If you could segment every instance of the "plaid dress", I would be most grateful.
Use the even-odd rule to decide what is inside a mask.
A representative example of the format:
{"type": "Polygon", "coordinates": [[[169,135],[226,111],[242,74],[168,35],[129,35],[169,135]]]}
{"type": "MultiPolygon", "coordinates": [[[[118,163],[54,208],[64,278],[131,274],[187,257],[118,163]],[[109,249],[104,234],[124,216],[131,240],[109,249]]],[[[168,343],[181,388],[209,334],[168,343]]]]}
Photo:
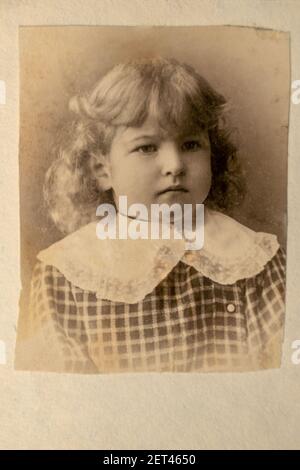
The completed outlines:
{"type": "Polygon", "coordinates": [[[280,354],[284,319],[285,255],[280,247],[261,272],[252,277],[239,280],[231,285],[220,284],[206,277],[193,267],[180,260],[164,279],[147,295],[139,302],[131,304],[102,299],[93,292],[75,286],[55,267],[38,260],[33,272],[30,307],[26,317],[27,332],[19,341],[16,369],[87,373],[128,372],[178,372],[250,370],[280,365],[280,354]]]}

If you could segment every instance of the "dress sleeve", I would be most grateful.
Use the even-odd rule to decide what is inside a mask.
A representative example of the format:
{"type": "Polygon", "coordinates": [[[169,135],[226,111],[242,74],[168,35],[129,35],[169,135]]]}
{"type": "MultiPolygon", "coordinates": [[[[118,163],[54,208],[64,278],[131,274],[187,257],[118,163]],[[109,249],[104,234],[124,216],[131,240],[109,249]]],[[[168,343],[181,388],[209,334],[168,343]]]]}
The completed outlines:
{"type": "Polygon", "coordinates": [[[248,336],[248,345],[250,354],[254,354],[261,368],[280,367],[284,328],[285,308],[285,279],[286,257],[284,250],[280,247],[272,259],[268,262],[263,271],[253,278],[246,280],[246,313],[248,336]]]}
{"type": "Polygon", "coordinates": [[[28,311],[24,315],[22,334],[18,332],[15,362],[15,368],[21,370],[33,370],[63,372],[69,372],[90,373],[97,372],[94,364],[88,355],[87,340],[82,322],[77,321],[77,309],[70,282],[54,267],[38,261],[34,269],[31,282],[30,299],[28,311]],[[72,322],[78,325],[77,330],[72,330],[69,326],[72,322]]]}

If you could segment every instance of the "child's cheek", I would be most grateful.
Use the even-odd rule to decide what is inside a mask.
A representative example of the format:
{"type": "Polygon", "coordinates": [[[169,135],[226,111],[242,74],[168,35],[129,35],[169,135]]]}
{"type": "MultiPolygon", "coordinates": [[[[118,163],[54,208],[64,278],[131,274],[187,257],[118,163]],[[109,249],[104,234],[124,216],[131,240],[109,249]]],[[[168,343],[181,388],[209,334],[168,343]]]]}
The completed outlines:
{"type": "Polygon", "coordinates": [[[210,190],[212,182],[212,174],[210,160],[207,160],[206,162],[199,167],[198,166],[198,171],[195,171],[194,175],[198,174],[197,175],[197,181],[195,177],[194,181],[195,187],[199,187],[200,196],[201,198],[205,198],[208,194],[210,190]]]}
{"type": "Polygon", "coordinates": [[[202,177],[210,178],[211,176],[211,160],[210,153],[208,150],[207,152],[201,151],[203,152],[196,153],[190,161],[189,164],[189,169],[192,175],[196,175],[201,178],[202,177]]]}

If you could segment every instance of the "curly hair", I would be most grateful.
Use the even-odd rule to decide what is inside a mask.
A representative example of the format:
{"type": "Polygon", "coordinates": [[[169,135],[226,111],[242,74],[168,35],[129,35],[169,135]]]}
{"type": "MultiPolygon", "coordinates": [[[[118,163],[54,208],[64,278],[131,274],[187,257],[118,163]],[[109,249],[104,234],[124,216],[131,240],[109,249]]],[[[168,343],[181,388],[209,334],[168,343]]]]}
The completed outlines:
{"type": "Polygon", "coordinates": [[[207,129],[211,146],[212,186],[205,203],[216,210],[227,211],[240,202],[243,196],[243,187],[242,175],[237,160],[237,151],[230,139],[230,134],[226,127],[224,118],[226,105],[226,99],[211,87],[208,82],[189,65],[180,63],[174,59],[153,58],[138,60],[116,65],[98,81],[90,92],[70,99],[69,108],[75,115],[64,130],[58,150],[58,156],[47,171],[44,187],[44,197],[53,221],[61,232],[68,233],[96,219],[96,207],[103,202],[114,203],[112,190],[105,191],[101,188],[95,175],[94,168],[103,164],[103,158],[109,154],[111,142],[118,126],[141,126],[148,116],[155,117],[162,128],[171,132],[183,132],[203,128],[207,129]]]}

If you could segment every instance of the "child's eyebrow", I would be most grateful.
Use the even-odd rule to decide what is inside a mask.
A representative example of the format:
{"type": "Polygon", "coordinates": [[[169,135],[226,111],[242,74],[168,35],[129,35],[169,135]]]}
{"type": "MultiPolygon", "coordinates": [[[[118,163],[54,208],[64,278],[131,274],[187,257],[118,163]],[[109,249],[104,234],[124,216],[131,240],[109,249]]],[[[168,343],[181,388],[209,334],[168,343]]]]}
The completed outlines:
{"type": "Polygon", "coordinates": [[[157,134],[144,134],[128,139],[131,141],[129,142],[134,142],[145,139],[146,138],[152,139],[156,139],[161,138],[161,135],[157,134]]]}
{"type": "MultiPolygon", "coordinates": [[[[151,139],[156,140],[162,139],[167,136],[163,133],[157,132],[159,133],[146,133],[139,135],[131,137],[129,136],[127,137],[128,141],[129,144],[134,143],[141,140],[147,139],[151,139]]],[[[191,132],[186,132],[178,134],[176,137],[177,140],[188,138],[198,138],[203,137],[203,131],[191,130],[191,132]]],[[[168,137],[172,138],[172,135],[168,137]]],[[[175,138],[174,135],[173,138],[175,138]]]]}

